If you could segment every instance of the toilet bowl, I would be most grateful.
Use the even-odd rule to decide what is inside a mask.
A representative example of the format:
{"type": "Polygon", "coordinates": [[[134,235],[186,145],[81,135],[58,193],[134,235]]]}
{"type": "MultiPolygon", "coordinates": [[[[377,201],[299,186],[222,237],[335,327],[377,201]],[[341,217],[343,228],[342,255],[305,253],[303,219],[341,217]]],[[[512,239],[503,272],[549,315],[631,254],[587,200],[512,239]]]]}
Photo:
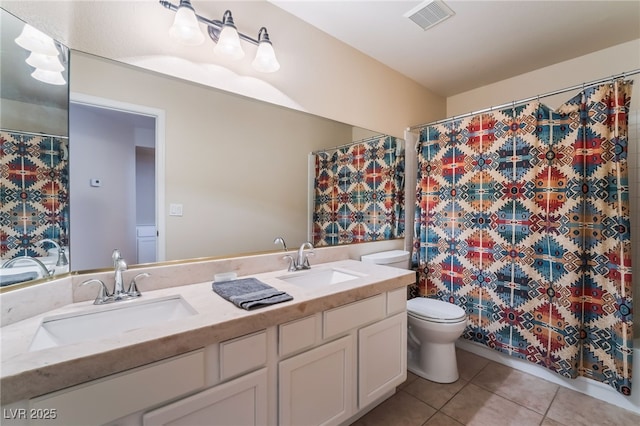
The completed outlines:
{"type": "Polygon", "coordinates": [[[462,334],[467,324],[467,316],[463,309],[453,304],[430,298],[419,297],[407,301],[408,329],[408,370],[428,380],[440,383],[451,383],[457,381],[459,377],[455,348],[455,342],[462,334]]]}
{"type": "MultiPolygon", "coordinates": [[[[408,370],[431,381],[442,383],[449,383],[454,382],[459,378],[455,349],[455,342],[462,334],[467,324],[467,317],[463,309],[453,304],[430,298],[418,297],[407,301],[408,331],[408,370]]],[[[360,261],[401,268],[408,269],[410,253],[402,250],[394,250],[362,256],[360,261]]]]}

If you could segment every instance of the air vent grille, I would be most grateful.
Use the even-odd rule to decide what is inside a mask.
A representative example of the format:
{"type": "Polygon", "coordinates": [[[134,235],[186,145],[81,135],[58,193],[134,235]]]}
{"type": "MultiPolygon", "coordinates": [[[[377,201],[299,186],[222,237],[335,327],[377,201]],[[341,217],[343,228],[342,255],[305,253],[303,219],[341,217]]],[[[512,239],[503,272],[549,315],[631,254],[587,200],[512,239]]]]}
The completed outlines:
{"type": "Polygon", "coordinates": [[[405,14],[404,17],[408,18],[418,25],[424,30],[426,30],[447,19],[456,13],[440,0],[427,0],[405,14]]]}

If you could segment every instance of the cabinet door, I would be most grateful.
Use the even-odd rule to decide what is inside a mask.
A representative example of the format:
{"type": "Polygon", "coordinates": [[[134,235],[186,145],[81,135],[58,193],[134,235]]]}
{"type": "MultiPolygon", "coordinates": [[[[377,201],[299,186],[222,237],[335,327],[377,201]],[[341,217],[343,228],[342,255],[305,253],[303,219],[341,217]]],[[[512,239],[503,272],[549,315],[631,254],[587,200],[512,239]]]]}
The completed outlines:
{"type": "Polygon", "coordinates": [[[354,392],[353,371],[353,336],[350,335],[290,358],[279,363],[279,424],[283,426],[290,425],[298,426],[309,425],[331,425],[338,424],[350,417],[354,392]]]}
{"type": "Polygon", "coordinates": [[[379,322],[363,328],[359,330],[358,349],[359,372],[358,385],[358,407],[363,408],[367,405],[394,388],[406,380],[407,356],[407,322],[406,311],[379,322]]]}
{"type": "Polygon", "coordinates": [[[190,426],[196,425],[225,426],[229,425],[240,426],[251,425],[258,426],[267,425],[267,369],[263,369],[217,386],[147,413],[143,415],[143,426],[153,425],[190,426]]]}
{"type": "Polygon", "coordinates": [[[53,418],[34,419],[30,424],[57,425],[101,425],[146,408],[187,394],[200,389],[204,386],[204,350],[190,353],[76,386],[33,399],[29,402],[29,408],[35,412],[50,413],[54,412],[53,418]]]}

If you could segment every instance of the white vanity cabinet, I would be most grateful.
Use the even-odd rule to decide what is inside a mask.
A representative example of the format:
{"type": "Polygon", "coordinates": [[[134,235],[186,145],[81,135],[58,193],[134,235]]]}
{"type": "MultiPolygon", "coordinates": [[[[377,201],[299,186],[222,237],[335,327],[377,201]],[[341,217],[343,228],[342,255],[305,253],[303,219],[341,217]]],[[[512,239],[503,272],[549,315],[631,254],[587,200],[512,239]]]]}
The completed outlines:
{"type": "Polygon", "coordinates": [[[349,418],[352,414],[353,382],[353,358],[354,344],[352,336],[346,336],[280,362],[278,368],[279,393],[278,397],[279,411],[279,424],[283,426],[316,425],[337,425],[349,418]]]}
{"type": "Polygon", "coordinates": [[[397,289],[303,317],[249,334],[221,342],[203,342],[202,349],[21,402],[17,406],[38,414],[55,408],[55,418],[30,419],[25,422],[8,422],[14,424],[149,426],[154,425],[274,425],[346,425],[395,392],[395,388],[406,379],[406,288],[397,289]]]}
{"type": "Polygon", "coordinates": [[[187,426],[199,425],[216,426],[259,426],[268,424],[267,365],[267,331],[263,330],[258,332],[208,346],[205,350],[207,354],[207,386],[214,386],[196,394],[142,414],[142,426],[180,425],[187,426]]]}
{"type": "Polygon", "coordinates": [[[393,393],[396,387],[406,379],[406,332],[406,288],[396,290],[374,296],[279,326],[278,403],[278,419],[281,426],[349,424],[374,403],[378,403],[393,393]]]}
{"type": "Polygon", "coordinates": [[[389,318],[358,330],[358,407],[363,408],[372,403],[406,380],[407,357],[406,353],[407,341],[407,320],[406,313],[399,313],[389,318]]]}
{"type": "Polygon", "coordinates": [[[134,412],[197,390],[204,386],[204,350],[199,350],[100,379],[49,394],[29,401],[28,418],[30,424],[63,425],[95,425],[104,424],[134,412]]]}

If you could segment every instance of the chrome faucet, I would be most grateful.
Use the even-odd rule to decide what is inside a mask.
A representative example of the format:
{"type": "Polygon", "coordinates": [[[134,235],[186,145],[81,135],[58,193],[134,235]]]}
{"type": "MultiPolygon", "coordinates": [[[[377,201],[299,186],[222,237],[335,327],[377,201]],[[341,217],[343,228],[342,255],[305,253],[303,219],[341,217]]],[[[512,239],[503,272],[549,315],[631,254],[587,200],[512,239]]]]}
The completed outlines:
{"type": "Polygon", "coordinates": [[[36,258],[29,256],[21,256],[19,257],[13,258],[6,261],[2,264],[1,268],[10,268],[14,266],[16,262],[23,261],[27,261],[35,264],[40,268],[42,272],[43,278],[47,278],[51,277],[51,273],[47,268],[41,261],[36,258]]]}
{"type": "Polygon", "coordinates": [[[309,255],[313,255],[313,251],[309,253],[304,253],[306,248],[312,250],[314,249],[313,245],[308,240],[300,246],[295,264],[295,270],[305,270],[311,268],[308,257],[309,255]]]}
{"type": "Polygon", "coordinates": [[[103,281],[98,279],[91,279],[83,282],[81,285],[85,285],[93,283],[100,283],[99,293],[94,302],[97,305],[115,302],[140,297],[141,293],[138,288],[137,281],[142,278],[150,276],[150,273],[141,273],[136,275],[132,280],[127,290],[124,290],[123,277],[123,271],[127,271],[127,265],[125,261],[122,257],[118,249],[115,249],[112,254],[112,258],[114,265],[114,290],[111,294],[103,281]]]}
{"type": "Polygon", "coordinates": [[[46,243],[52,244],[55,248],[57,248],[58,253],[58,257],[57,261],[56,266],[60,267],[61,266],[65,266],[69,264],[64,248],[60,246],[57,242],[51,239],[44,239],[39,242],[40,246],[46,243]]]}
{"type": "Polygon", "coordinates": [[[276,237],[274,240],[274,244],[281,244],[283,248],[283,251],[287,252],[288,251],[286,243],[283,237],[276,237]]]}
{"type": "Polygon", "coordinates": [[[127,265],[124,259],[118,258],[115,262],[114,287],[114,291],[113,295],[116,300],[122,299],[128,296],[124,289],[123,281],[122,272],[127,270],[127,265]]]}

